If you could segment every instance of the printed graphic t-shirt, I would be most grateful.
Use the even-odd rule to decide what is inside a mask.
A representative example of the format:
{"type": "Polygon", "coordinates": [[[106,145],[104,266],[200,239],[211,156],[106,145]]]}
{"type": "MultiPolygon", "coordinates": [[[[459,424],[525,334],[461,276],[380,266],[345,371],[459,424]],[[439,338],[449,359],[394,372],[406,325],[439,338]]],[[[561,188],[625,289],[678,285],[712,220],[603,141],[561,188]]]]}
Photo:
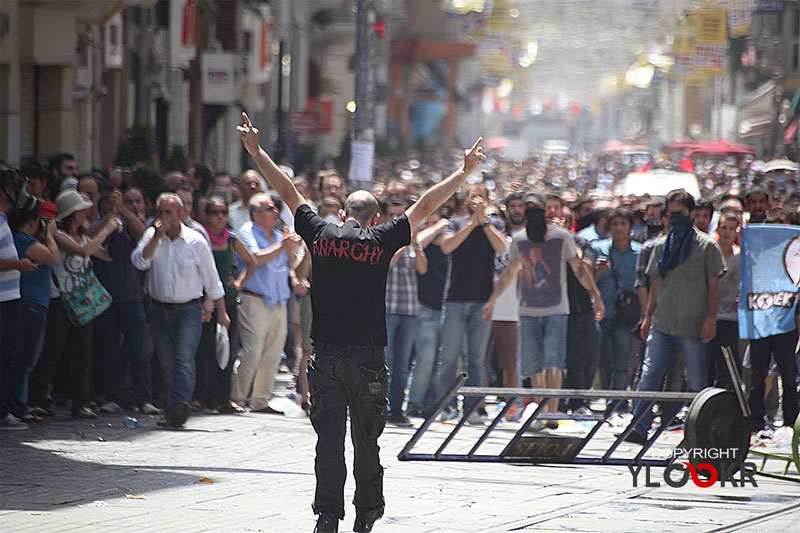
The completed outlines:
{"type": "Polygon", "coordinates": [[[324,222],[306,203],[297,208],[295,215],[295,228],[306,244],[312,255],[312,270],[315,278],[311,288],[311,296],[313,313],[311,335],[315,342],[325,342],[342,345],[387,346],[387,337],[385,319],[385,298],[387,277],[391,258],[399,248],[410,243],[410,226],[406,215],[377,226],[362,228],[356,221],[348,220],[342,225],[324,222]]]}
{"type": "MultiPolygon", "coordinates": [[[[91,257],[71,254],[63,250],[59,250],[59,263],[52,268],[58,281],[58,287],[51,282],[50,297],[53,298],[59,297],[59,292],[72,292],[82,288],[89,282],[89,275],[92,270],[92,262],[91,257]]],[[[59,229],[58,232],[67,237],[77,244],[85,246],[89,239],[86,235],[81,235],[81,241],[77,242],[71,235],[59,229]]]]}
{"type": "Polygon", "coordinates": [[[520,282],[520,303],[519,312],[520,316],[542,317],[569,313],[569,303],[567,291],[566,261],[577,255],[576,247],[572,234],[559,227],[548,225],[544,243],[531,243],[524,229],[513,234],[509,259],[521,261],[520,282]]]}

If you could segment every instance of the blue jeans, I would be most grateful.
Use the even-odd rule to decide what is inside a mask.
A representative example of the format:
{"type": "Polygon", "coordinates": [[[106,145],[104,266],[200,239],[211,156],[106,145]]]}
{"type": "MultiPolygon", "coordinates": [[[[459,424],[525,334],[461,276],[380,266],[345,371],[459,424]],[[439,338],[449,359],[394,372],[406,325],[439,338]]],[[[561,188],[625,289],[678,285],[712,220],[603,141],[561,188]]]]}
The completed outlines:
{"type": "MultiPolygon", "coordinates": [[[[651,329],[647,342],[641,379],[637,387],[637,391],[659,391],[670,356],[676,349],[681,352],[686,366],[689,391],[699,391],[706,387],[706,344],[699,338],[682,337],[664,334],[651,329]]],[[[652,413],[648,412],[634,428],[639,434],[646,435],[652,423],[652,413]]],[[[634,416],[638,415],[649,402],[639,400],[634,403],[634,416]]]]}
{"type": "Polygon", "coordinates": [[[519,331],[520,343],[520,364],[521,376],[528,377],[544,373],[546,368],[551,368],[566,371],[566,354],[568,315],[561,314],[541,317],[520,316],[520,327],[519,331]]]}
{"type": "MultiPolygon", "coordinates": [[[[439,382],[440,391],[445,391],[449,389],[457,374],[459,357],[466,327],[466,360],[463,366],[468,375],[466,386],[479,387],[483,386],[484,365],[487,346],[489,341],[491,329],[491,323],[484,321],[482,317],[482,309],[486,302],[446,302],[444,308],[444,319],[442,329],[442,364],[439,382]]],[[[478,398],[468,398],[464,406],[465,411],[470,409],[477,403],[478,398]]]]}
{"type": "Polygon", "coordinates": [[[200,301],[179,306],[166,307],[153,301],[150,315],[151,332],[159,360],[161,370],[162,386],[166,394],[165,406],[168,411],[177,404],[191,401],[195,383],[195,358],[202,330],[202,306],[200,301]]]}
{"type": "Polygon", "coordinates": [[[605,318],[600,322],[601,336],[601,359],[600,363],[601,373],[605,386],[610,390],[626,390],[629,382],[629,373],[628,369],[633,340],[632,326],[624,324],[612,318],[605,318]]]}
{"type": "Polygon", "coordinates": [[[36,366],[43,343],[48,311],[46,307],[31,302],[19,301],[19,318],[21,322],[20,335],[20,347],[18,356],[11,362],[8,369],[10,381],[7,395],[4,399],[7,403],[8,410],[19,419],[30,412],[28,404],[28,382],[30,374],[36,366]]]}
{"type": "Polygon", "coordinates": [[[409,394],[408,411],[420,410],[426,415],[430,414],[434,409],[441,393],[437,389],[437,384],[435,379],[438,356],[441,345],[442,311],[421,305],[418,309],[415,348],[416,352],[416,360],[413,370],[409,394]]]}
{"type": "Polygon", "coordinates": [[[409,360],[414,343],[414,339],[417,322],[417,316],[386,313],[387,338],[388,342],[385,352],[386,364],[390,368],[389,383],[389,409],[390,415],[402,415],[402,408],[409,371],[409,360]]]}
{"type": "Polygon", "coordinates": [[[142,302],[114,302],[109,309],[95,320],[94,335],[94,356],[105,363],[105,385],[106,401],[112,401],[122,405],[123,401],[122,381],[125,367],[120,348],[120,335],[124,336],[125,347],[132,358],[131,364],[132,368],[134,398],[137,406],[141,407],[144,403],[152,401],[150,360],[148,355],[146,321],[144,309],[142,302]]]}

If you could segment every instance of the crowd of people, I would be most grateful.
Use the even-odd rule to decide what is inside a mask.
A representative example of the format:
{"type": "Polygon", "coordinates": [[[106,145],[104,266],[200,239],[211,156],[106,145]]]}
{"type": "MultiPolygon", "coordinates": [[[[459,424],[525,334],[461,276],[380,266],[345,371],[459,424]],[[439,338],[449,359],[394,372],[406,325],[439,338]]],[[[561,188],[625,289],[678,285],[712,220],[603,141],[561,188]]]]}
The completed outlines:
{"type": "MultiPolygon", "coordinates": [[[[664,198],[614,194],[614,186],[635,164],[610,154],[554,156],[535,154],[521,162],[490,157],[468,184],[414,230],[413,242],[392,256],[385,297],[387,342],[389,423],[408,426],[412,417],[428,417],[462,368],[469,375],[467,385],[578,389],[699,390],[708,385],[732,387],[720,347],[731,347],[739,365],[751,369],[750,404],[754,431],[778,419],[790,425],[797,416],[796,331],[769,349],[739,341],[736,309],[739,287],[739,229],[744,223],[800,223],[796,171],[762,173],[750,157],[690,161],[700,184],[701,199],[677,189],[664,198]],[[776,375],[781,374],[783,388],[782,417],[777,414],[776,375]]],[[[0,244],[0,300],[2,304],[2,429],[25,429],[55,415],[58,400],[69,395],[72,417],[89,419],[129,409],[162,416],[159,425],[182,427],[192,411],[281,414],[269,404],[282,363],[295,374],[298,403],[309,412],[308,362],[312,352],[311,252],[296,232],[294,216],[256,169],[236,175],[198,165],[188,172],[97,168],[79,175],[76,158],[63,153],[40,165],[2,169],[0,244]],[[68,295],[98,284],[110,294],[110,305],[88,322],[77,324],[68,308],[68,295]]],[[[448,174],[453,162],[442,153],[421,160],[378,159],[371,191],[381,206],[375,224],[398,219],[420,194],[448,174]]],[[[338,223],[351,187],[337,171],[282,168],[322,220],[338,223]]],[[[333,254],[366,263],[381,260],[369,246],[341,246],[315,242],[314,256],[333,254]]],[[[486,421],[485,404],[450,404],[442,419],[464,416],[474,425],[486,421]]],[[[545,410],[584,413],[592,407],[585,400],[570,399],[545,410]]],[[[652,419],[645,415],[627,439],[644,443],[652,419]]],[[[559,427],[553,419],[534,424],[533,430],[559,427]]],[[[659,167],[678,167],[665,157],[654,160],[659,167]]],[[[640,405],[617,404],[619,411],[643,409],[640,405]]],[[[507,414],[518,417],[522,404],[507,414]]]]}

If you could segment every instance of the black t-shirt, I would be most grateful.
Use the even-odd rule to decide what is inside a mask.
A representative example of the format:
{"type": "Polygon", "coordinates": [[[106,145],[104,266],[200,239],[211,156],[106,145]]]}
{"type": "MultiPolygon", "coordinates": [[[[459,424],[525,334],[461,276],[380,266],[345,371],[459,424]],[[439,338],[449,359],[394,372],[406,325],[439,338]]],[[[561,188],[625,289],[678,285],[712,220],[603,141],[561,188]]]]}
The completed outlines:
{"type": "Polygon", "coordinates": [[[450,262],[450,256],[443,253],[440,246],[434,244],[430,244],[424,249],[428,263],[428,269],[425,275],[418,275],[418,299],[421,304],[436,310],[440,310],[442,306],[445,288],[450,262]]]}
{"type": "Polygon", "coordinates": [[[303,239],[311,253],[314,281],[311,287],[311,295],[313,316],[312,320],[311,337],[316,341],[342,345],[387,346],[387,337],[385,319],[385,293],[390,260],[398,248],[410,244],[410,226],[406,215],[374,227],[362,228],[352,219],[341,225],[324,222],[307,204],[302,204],[295,213],[295,230],[303,239]]]}
{"type": "MultiPolygon", "coordinates": [[[[584,288],[573,272],[571,268],[567,268],[567,286],[570,311],[570,315],[577,315],[586,313],[593,310],[592,302],[590,293],[584,288]]],[[[574,236],[577,248],[583,251],[583,258],[586,259],[593,264],[595,260],[590,241],[581,237],[574,236]]]]}
{"type": "MultiPolygon", "coordinates": [[[[474,228],[458,248],[451,253],[452,262],[447,301],[474,302],[484,302],[488,300],[494,287],[493,282],[494,262],[495,252],[488,240],[485,231],[481,228],[474,228]]],[[[446,229],[446,233],[455,233],[469,221],[467,215],[451,219],[446,229]]],[[[501,234],[505,235],[505,225],[500,219],[490,216],[490,221],[498,230],[501,234]]]]}

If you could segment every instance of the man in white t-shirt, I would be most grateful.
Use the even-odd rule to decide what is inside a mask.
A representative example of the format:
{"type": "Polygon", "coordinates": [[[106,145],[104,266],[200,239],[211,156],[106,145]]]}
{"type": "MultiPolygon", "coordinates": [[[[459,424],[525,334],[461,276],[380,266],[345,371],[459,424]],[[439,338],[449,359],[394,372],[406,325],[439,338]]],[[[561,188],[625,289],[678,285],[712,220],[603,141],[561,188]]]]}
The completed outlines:
{"type": "MultiPolygon", "coordinates": [[[[600,321],[604,312],[603,303],[592,275],[578,256],[572,234],[562,228],[546,223],[543,201],[536,195],[531,193],[525,197],[526,211],[526,226],[524,231],[516,232],[512,238],[509,262],[484,309],[484,319],[488,321],[491,317],[498,299],[505,289],[516,282],[517,275],[521,273],[519,311],[520,319],[520,368],[522,376],[530,377],[533,388],[560,389],[566,367],[566,337],[569,308],[566,268],[568,264],[581,284],[594,295],[595,318],[600,321]]],[[[558,402],[551,399],[542,412],[556,412],[558,402]]],[[[546,426],[553,429],[558,427],[557,421],[549,420],[546,426]]],[[[532,429],[542,429],[545,425],[535,424],[532,429]]]]}
{"type": "MultiPolygon", "coordinates": [[[[496,302],[492,316],[491,329],[491,340],[487,356],[487,366],[491,347],[493,341],[499,369],[502,373],[502,387],[517,387],[519,383],[519,377],[517,361],[517,351],[519,312],[519,302],[515,283],[501,294],[496,302]]],[[[508,222],[505,233],[506,249],[505,254],[496,254],[495,258],[494,279],[495,284],[499,280],[509,261],[509,256],[512,240],[511,235],[516,231],[524,228],[525,218],[524,197],[519,191],[508,195],[504,200],[508,222]]]]}
{"type": "Polygon", "coordinates": [[[11,430],[28,429],[28,425],[22,422],[9,412],[7,398],[10,393],[10,385],[11,369],[18,361],[20,346],[20,334],[21,328],[19,307],[20,301],[20,285],[21,273],[30,273],[38,267],[27,258],[19,259],[12,232],[7,222],[6,213],[10,213],[13,208],[17,207],[17,192],[20,188],[20,177],[15,169],[1,168],[2,180],[0,184],[0,337],[3,343],[0,352],[0,376],[2,380],[0,387],[0,430],[11,430]]]}

